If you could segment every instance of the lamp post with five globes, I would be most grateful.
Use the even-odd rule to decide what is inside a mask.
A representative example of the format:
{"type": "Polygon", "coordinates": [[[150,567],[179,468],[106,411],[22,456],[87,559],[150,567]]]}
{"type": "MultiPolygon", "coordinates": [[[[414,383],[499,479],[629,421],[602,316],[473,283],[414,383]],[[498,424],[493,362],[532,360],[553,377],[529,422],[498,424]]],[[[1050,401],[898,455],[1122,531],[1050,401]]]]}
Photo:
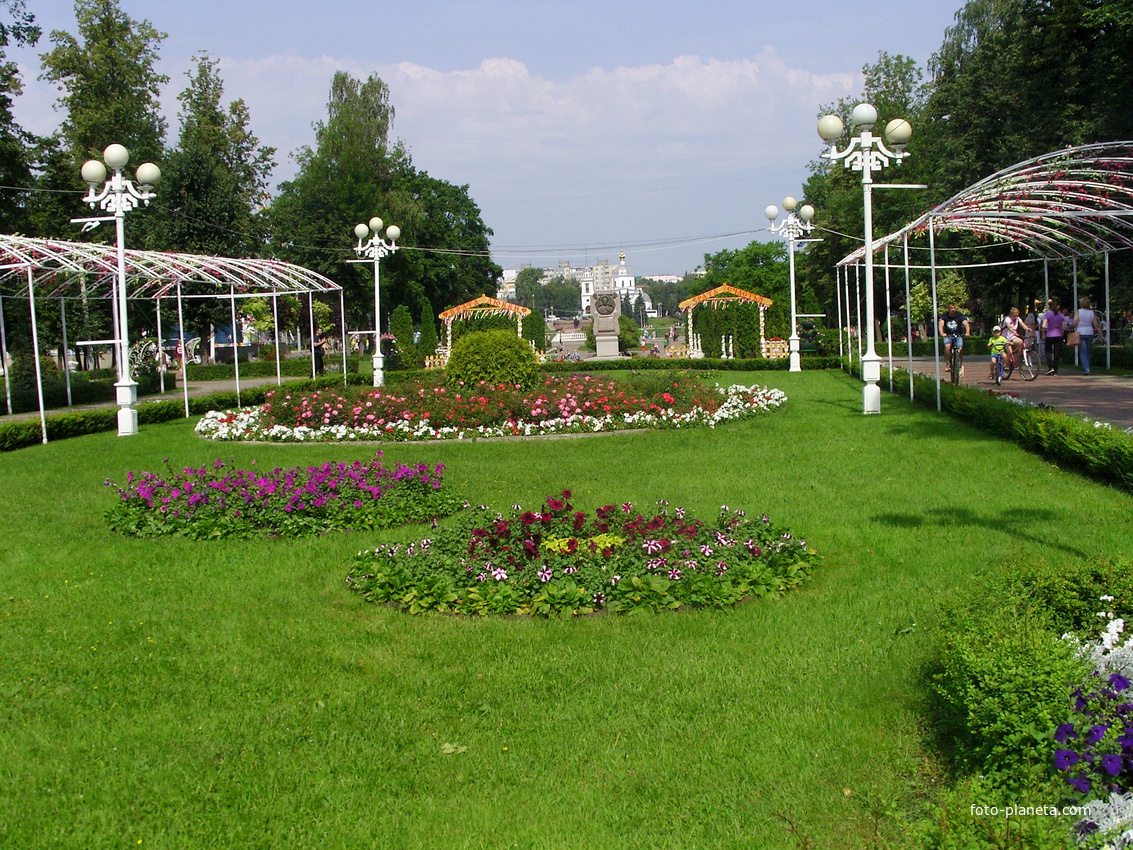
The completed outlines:
{"type": "Polygon", "coordinates": [[[811,222],[815,212],[811,205],[805,203],[800,209],[795,198],[788,196],[783,201],[783,208],[788,215],[780,225],[775,224],[780,211],[772,204],[765,209],[765,214],[771,223],[769,229],[787,240],[789,257],[790,303],[791,326],[789,340],[789,372],[801,372],[800,341],[798,331],[795,266],[795,243],[813,230],[814,226],[811,222]]]}
{"type": "Polygon", "coordinates": [[[894,118],[885,127],[884,138],[873,135],[871,131],[878,118],[876,108],[863,102],[853,108],[851,122],[855,130],[860,129],[860,135],[850,137],[845,148],[839,152],[837,144],[845,129],[841,119],[834,115],[825,115],[818,121],[818,134],[830,147],[822,156],[832,161],[844,160],[844,166],[862,173],[864,216],[864,250],[866,301],[866,351],[862,357],[862,373],[865,384],[863,391],[863,410],[865,414],[880,413],[880,358],[875,351],[872,199],[873,173],[894,162],[898,164],[909,154],[904,150],[912,134],[912,127],[906,119],[894,118]],[[886,141],[892,145],[892,149],[886,146],[886,141]]]}
{"type": "MultiPolygon", "coordinates": [[[[112,144],[103,151],[103,161],[89,160],[82,166],[81,175],[90,188],[84,200],[92,207],[98,206],[115,221],[117,253],[116,309],[118,376],[116,384],[116,400],[120,407],[118,414],[118,432],[120,436],[138,434],[138,415],[134,406],[137,401],[137,385],[132,378],[129,361],[129,338],[127,320],[127,289],[125,259],[124,228],[125,214],[141,204],[147,205],[154,196],[153,188],[161,178],[160,168],[151,163],[141,163],[136,172],[136,184],[122,174],[129,160],[127,148],[119,144],[112,144]],[[107,180],[107,167],[112,173],[107,180]]],[[[85,229],[96,226],[101,219],[85,219],[85,229]]]]}
{"type": "Polygon", "coordinates": [[[359,256],[373,261],[375,290],[374,297],[375,335],[375,349],[372,361],[373,367],[373,386],[382,387],[384,380],[383,370],[384,362],[381,351],[380,308],[379,300],[380,288],[379,266],[381,258],[396,252],[398,248],[396,242],[401,234],[400,228],[393,224],[385,228],[385,239],[381,234],[384,223],[380,217],[370,218],[369,224],[360,223],[353,229],[358,241],[355,251],[359,256]]]}

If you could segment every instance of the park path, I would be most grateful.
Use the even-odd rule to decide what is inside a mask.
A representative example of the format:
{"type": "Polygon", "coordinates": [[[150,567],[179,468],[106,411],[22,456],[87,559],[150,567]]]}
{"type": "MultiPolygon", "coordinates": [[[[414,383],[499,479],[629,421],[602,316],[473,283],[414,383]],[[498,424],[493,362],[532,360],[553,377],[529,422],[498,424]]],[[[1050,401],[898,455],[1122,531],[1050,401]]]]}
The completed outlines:
{"type": "MultiPolygon", "coordinates": [[[[1106,422],[1121,429],[1133,428],[1133,378],[1105,373],[1095,368],[1090,375],[1083,375],[1074,364],[1064,364],[1056,376],[1041,374],[1033,381],[1027,382],[1016,374],[997,387],[989,377],[988,357],[982,356],[966,363],[962,383],[977,388],[1016,395],[1029,401],[1048,405],[1068,414],[1079,415],[1106,422]]],[[[936,374],[933,358],[913,358],[913,368],[916,373],[930,375],[936,374]]],[[[907,369],[908,361],[894,358],[894,367],[907,369]]],[[[1104,363],[1104,351],[1095,353],[1095,360],[1104,363]]],[[[941,364],[941,381],[948,381],[949,377],[941,364]]]]}

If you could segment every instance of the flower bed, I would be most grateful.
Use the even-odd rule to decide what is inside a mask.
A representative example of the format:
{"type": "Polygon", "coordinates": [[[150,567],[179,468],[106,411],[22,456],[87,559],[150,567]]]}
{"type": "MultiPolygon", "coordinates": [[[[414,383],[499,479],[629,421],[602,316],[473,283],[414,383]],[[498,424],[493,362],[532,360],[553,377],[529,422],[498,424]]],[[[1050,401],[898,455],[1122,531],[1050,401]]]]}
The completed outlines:
{"type": "Polygon", "coordinates": [[[772,525],[767,516],[752,520],[744,512],[723,506],[715,523],[693,519],[683,507],[670,511],[664,501],[649,516],[637,512],[631,503],[603,506],[590,515],[572,508],[569,491],[548,498],[542,508],[532,511],[515,504],[506,516],[483,506],[471,508],[429,539],[383,546],[359,553],[345,582],[371,601],[396,604],[412,613],[435,611],[475,614],[577,615],[603,610],[621,612],[643,607],[656,610],[675,609],[684,606],[727,607],[750,597],[777,596],[808,579],[817,555],[803,541],[772,525]]]}
{"type": "Polygon", "coordinates": [[[708,388],[687,377],[651,374],[626,383],[584,375],[547,376],[535,392],[509,385],[480,385],[449,389],[435,379],[420,379],[404,387],[348,391],[328,390],[302,394],[278,391],[264,405],[228,411],[210,411],[197,425],[197,433],[215,440],[261,440],[295,442],[369,440],[408,441],[593,432],[645,428],[713,427],[718,423],[754,416],[779,407],[787,399],[781,391],[757,387],[708,388]]]}
{"type": "MultiPolygon", "coordinates": [[[[221,459],[200,468],[173,469],[167,460],[165,473],[128,473],[126,486],[118,489],[119,501],[107,514],[107,522],[114,531],[141,537],[177,534],[195,539],[245,537],[266,533],[295,536],[341,529],[377,529],[444,517],[459,509],[463,501],[442,491],[443,464],[385,467],[379,451],[369,463],[326,463],[321,466],[264,471],[231,469],[221,459]]],[[[108,478],[106,486],[115,486],[108,478]]]]}

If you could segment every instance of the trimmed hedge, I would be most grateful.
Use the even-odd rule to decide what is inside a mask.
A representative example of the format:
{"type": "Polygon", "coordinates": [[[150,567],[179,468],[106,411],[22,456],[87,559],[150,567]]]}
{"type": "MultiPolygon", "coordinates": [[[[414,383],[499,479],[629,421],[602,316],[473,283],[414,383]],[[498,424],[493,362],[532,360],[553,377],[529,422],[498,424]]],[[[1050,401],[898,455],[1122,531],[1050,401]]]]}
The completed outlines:
{"type": "MultiPolygon", "coordinates": [[[[1091,421],[1051,409],[1005,401],[994,393],[960,385],[941,384],[941,409],[958,416],[978,429],[1008,439],[1054,463],[1133,492],[1133,436],[1117,429],[1097,426],[1091,421]]],[[[915,401],[924,406],[935,406],[935,382],[930,376],[914,376],[915,401]]],[[[908,394],[909,378],[907,371],[899,370],[893,373],[894,391],[908,394]]]]}
{"type": "MultiPolygon", "coordinates": [[[[46,416],[48,441],[52,441],[108,431],[117,430],[117,406],[94,410],[77,411],[46,416]]],[[[202,415],[210,410],[220,410],[265,403],[268,393],[278,388],[275,384],[242,389],[238,403],[236,391],[225,391],[188,399],[190,415],[202,415]]],[[[43,443],[40,422],[37,418],[0,425],[0,451],[10,451],[43,443]]],[[[137,405],[139,425],[147,425],[170,421],[184,417],[184,401],[169,399],[137,405]]],[[[305,391],[338,386],[342,384],[342,376],[328,376],[313,380],[286,382],[288,390],[305,391]]],[[[370,381],[364,376],[347,374],[347,383],[351,385],[366,385],[370,381]]]]}
{"type": "MultiPolygon", "coordinates": [[[[201,364],[189,364],[186,371],[188,381],[235,380],[235,368],[233,364],[216,363],[207,365],[201,364]]],[[[274,359],[241,362],[240,367],[241,378],[276,377],[276,364],[274,359]]],[[[311,376],[311,362],[309,358],[298,357],[280,360],[280,376],[301,378],[311,376]]],[[[347,374],[358,373],[361,356],[347,356],[347,374]]],[[[328,370],[336,367],[341,368],[341,357],[327,357],[325,362],[328,370]]]]}
{"type": "MultiPolygon", "coordinates": [[[[619,370],[684,370],[707,371],[788,371],[790,360],[759,358],[726,360],[717,358],[690,359],[638,357],[624,357],[617,360],[593,360],[553,362],[544,363],[541,367],[543,371],[554,373],[574,373],[619,370]]],[[[838,369],[843,362],[837,357],[810,356],[802,355],[801,362],[804,370],[838,369]]]]}

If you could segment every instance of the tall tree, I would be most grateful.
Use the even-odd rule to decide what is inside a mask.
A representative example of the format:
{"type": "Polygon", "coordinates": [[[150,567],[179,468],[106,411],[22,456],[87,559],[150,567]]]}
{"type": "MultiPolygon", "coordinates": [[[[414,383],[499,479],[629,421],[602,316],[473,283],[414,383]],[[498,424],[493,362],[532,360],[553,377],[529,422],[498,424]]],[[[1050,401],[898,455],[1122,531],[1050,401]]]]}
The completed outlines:
{"type": "MultiPolygon", "coordinates": [[[[400,226],[408,219],[413,200],[394,184],[398,175],[408,173],[408,156],[402,146],[389,140],[393,112],[386,83],[374,75],[362,82],[345,72],[337,72],[332,79],[325,122],[315,123],[315,147],[304,146],[293,156],[300,167],[294,179],[283,184],[270,212],[274,246],[280,256],[320,272],[343,286],[349,323],[358,328],[372,322],[373,270],[366,265],[350,265],[353,226],[376,215],[400,226]]],[[[389,302],[390,288],[405,285],[403,251],[381,260],[382,302],[389,302]]],[[[382,305],[383,316],[389,317],[388,305],[382,305]]]]}
{"type": "Polygon", "coordinates": [[[262,146],[249,128],[250,116],[243,99],[222,106],[223,84],[218,71],[218,61],[200,53],[188,74],[189,84],[178,96],[181,106],[179,114],[181,125],[178,147],[168,156],[158,197],[151,218],[158,224],[148,230],[152,248],[202,254],[242,257],[258,255],[263,249],[267,231],[261,211],[268,202],[268,181],[274,165],[274,148],[262,146]]]}
{"type": "Polygon", "coordinates": [[[169,78],[157,72],[158,48],[167,35],[156,30],[147,20],[136,21],[120,9],[117,0],[76,0],[75,9],[78,35],[55,29],[49,36],[55,47],[41,56],[43,71],[40,78],[56,84],[62,92],[58,102],[66,114],[60,126],[64,145],[76,163],[99,156],[110,143],[124,144],[131,153],[131,163],[162,160],[167,123],[160,112],[160,88],[169,78]]]}
{"type": "Polygon", "coordinates": [[[13,42],[22,46],[35,45],[41,32],[34,22],[34,16],[27,12],[22,0],[1,0],[0,9],[6,12],[7,18],[0,18],[0,187],[0,232],[10,233],[26,229],[26,210],[28,195],[26,189],[32,182],[30,150],[36,140],[18,125],[12,113],[14,99],[22,92],[22,84],[16,64],[6,60],[5,49],[13,42]]]}

